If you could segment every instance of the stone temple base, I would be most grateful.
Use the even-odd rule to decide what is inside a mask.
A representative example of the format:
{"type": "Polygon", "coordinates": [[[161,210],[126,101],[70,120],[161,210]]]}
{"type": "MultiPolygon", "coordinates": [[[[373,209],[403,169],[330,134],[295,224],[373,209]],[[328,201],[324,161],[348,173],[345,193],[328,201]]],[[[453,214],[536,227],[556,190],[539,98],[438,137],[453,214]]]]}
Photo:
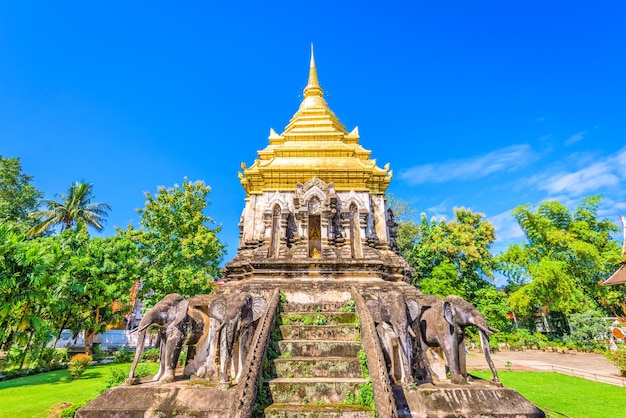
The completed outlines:
{"type": "Polygon", "coordinates": [[[543,418],[546,414],[514,390],[502,387],[495,387],[484,381],[475,381],[466,386],[450,385],[439,382],[437,386],[429,385],[422,385],[415,390],[403,391],[406,403],[402,406],[399,398],[403,395],[395,396],[398,404],[398,412],[400,417],[438,418],[443,417],[449,418],[454,417],[478,417],[543,418]]]}
{"type": "Polygon", "coordinates": [[[233,402],[234,390],[225,390],[195,386],[189,386],[189,382],[185,383],[166,384],[168,385],[150,384],[144,384],[137,386],[120,386],[111,389],[79,410],[75,416],[79,418],[87,417],[94,418],[133,418],[156,417],[172,417],[221,418],[229,416],[229,409],[233,402]]]}

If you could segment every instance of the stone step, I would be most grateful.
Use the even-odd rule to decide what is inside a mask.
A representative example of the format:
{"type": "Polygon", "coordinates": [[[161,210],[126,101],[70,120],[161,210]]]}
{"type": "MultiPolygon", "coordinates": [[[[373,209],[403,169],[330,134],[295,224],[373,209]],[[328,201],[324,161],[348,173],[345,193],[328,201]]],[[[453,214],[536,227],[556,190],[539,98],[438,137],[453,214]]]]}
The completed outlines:
{"type": "Polygon", "coordinates": [[[344,312],[350,308],[348,302],[322,302],[320,303],[285,303],[282,305],[283,311],[287,313],[298,312],[344,312]]]}
{"type": "Polygon", "coordinates": [[[274,404],[264,409],[264,416],[267,418],[372,418],[376,416],[375,411],[358,405],[307,405],[285,404],[274,404]]]}
{"type": "Polygon", "coordinates": [[[282,358],[297,357],[357,357],[359,351],[362,347],[361,342],[351,341],[323,340],[283,340],[278,342],[280,351],[282,358]]]}
{"type": "Polygon", "coordinates": [[[324,312],[286,313],[284,312],[279,315],[282,325],[336,325],[343,324],[347,325],[349,324],[357,326],[358,322],[358,317],[356,313],[350,312],[324,312]]]}
{"type": "Polygon", "coordinates": [[[348,393],[357,396],[360,385],[365,383],[365,379],[361,378],[342,378],[334,377],[332,378],[276,378],[265,381],[264,384],[268,386],[273,403],[316,404],[340,404],[344,402],[348,393]]]}
{"type": "Polygon", "coordinates": [[[273,361],[277,377],[284,378],[340,377],[353,378],[357,378],[362,377],[359,361],[357,358],[338,357],[292,357],[288,358],[278,358],[273,361]]]}
{"type": "Polygon", "coordinates": [[[356,341],[361,332],[352,324],[348,325],[299,325],[293,324],[291,325],[280,325],[280,331],[283,339],[299,340],[331,340],[356,341]]]}

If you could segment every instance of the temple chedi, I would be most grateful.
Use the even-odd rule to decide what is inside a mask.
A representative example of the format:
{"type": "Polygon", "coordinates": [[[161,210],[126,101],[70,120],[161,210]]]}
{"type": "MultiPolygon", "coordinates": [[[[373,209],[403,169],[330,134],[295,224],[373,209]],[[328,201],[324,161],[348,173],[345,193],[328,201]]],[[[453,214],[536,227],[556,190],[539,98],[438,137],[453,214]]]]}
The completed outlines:
{"type": "Polygon", "coordinates": [[[442,299],[423,294],[408,282],[412,269],[399,253],[396,241],[396,221],[383,196],[393,176],[388,164],[381,168],[359,142],[358,128],[348,132],[328,106],[318,79],[313,49],[303,101],[281,134],[271,129],[268,144],[249,167],[242,163],[239,179],[247,195],[239,223],[240,237],[237,255],[223,267],[223,285],[210,294],[185,299],[176,294],[168,295],[145,314],[138,328],[138,348],[125,385],[111,389],[76,412],[78,417],[261,417],[284,418],[507,417],[544,417],[543,413],[515,391],[502,387],[490,356],[488,334],[494,332],[480,312],[457,296],[442,299]],[[469,378],[465,365],[464,330],[468,325],[479,328],[486,363],[493,373],[490,381],[469,378]],[[142,380],[134,374],[149,327],[160,327],[160,370],[152,380],[142,380]],[[184,370],[176,366],[183,346],[188,348],[184,370]]]}
{"type": "Polygon", "coordinates": [[[308,81],[300,107],[280,135],[270,128],[269,145],[258,153],[258,157],[250,167],[243,164],[239,177],[247,196],[240,222],[240,243],[238,255],[226,268],[227,277],[243,277],[255,266],[271,264],[278,265],[287,260],[291,263],[308,263],[312,258],[329,268],[339,261],[342,268],[347,264],[354,268],[373,262],[380,265],[381,278],[391,280],[403,280],[411,270],[408,264],[397,255],[396,228],[392,211],[387,208],[384,195],[392,176],[388,163],[384,168],[378,167],[370,152],[359,144],[358,127],[348,132],[328,105],[318,79],[314,56],[312,49],[308,81]]]}

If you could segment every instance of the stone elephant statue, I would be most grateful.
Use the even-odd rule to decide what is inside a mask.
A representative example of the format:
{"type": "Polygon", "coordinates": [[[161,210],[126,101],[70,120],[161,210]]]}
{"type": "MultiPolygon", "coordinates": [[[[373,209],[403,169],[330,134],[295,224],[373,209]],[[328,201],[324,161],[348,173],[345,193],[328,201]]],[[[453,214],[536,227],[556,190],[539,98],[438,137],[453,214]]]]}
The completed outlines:
{"type": "Polygon", "coordinates": [[[414,380],[412,375],[413,361],[413,344],[419,336],[415,334],[411,324],[419,319],[421,312],[421,306],[413,299],[404,298],[401,294],[391,293],[381,293],[377,299],[369,299],[365,302],[376,325],[376,329],[390,374],[391,379],[406,384],[412,384],[414,380]]]}
{"type": "Polygon", "coordinates": [[[204,366],[199,369],[197,374],[201,377],[209,377],[215,374],[215,358],[219,353],[219,369],[220,381],[221,385],[227,385],[233,377],[235,385],[242,373],[243,364],[248,353],[248,348],[254,333],[254,324],[266,310],[267,302],[263,297],[255,297],[247,292],[241,292],[236,294],[214,300],[210,305],[208,313],[211,319],[211,326],[209,332],[209,352],[204,366]]]}
{"type": "Polygon", "coordinates": [[[188,358],[192,358],[194,354],[193,347],[203,335],[206,320],[203,314],[194,309],[189,309],[189,302],[178,294],[169,294],[147,311],[141,320],[137,329],[138,335],[138,341],[134,359],[129,372],[128,384],[138,384],[139,380],[135,375],[136,368],[141,358],[147,329],[152,325],[160,326],[160,351],[159,370],[152,380],[162,383],[168,383],[174,381],[176,367],[183,345],[190,345],[188,358]]]}
{"type": "Polygon", "coordinates": [[[423,312],[420,321],[420,329],[422,336],[423,352],[429,347],[441,347],[446,358],[451,376],[451,382],[455,384],[467,384],[465,349],[463,344],[465,336],[465,329],[469,326],[476,326],[479,330],[482,349],[493,375],[492,381],[499,383],[498,375],[490,355],[489,340],[488,335],[500,331],[489,326],[484,316],[471,304],[458,296],[451,295],[435,304],[423,312]]]}

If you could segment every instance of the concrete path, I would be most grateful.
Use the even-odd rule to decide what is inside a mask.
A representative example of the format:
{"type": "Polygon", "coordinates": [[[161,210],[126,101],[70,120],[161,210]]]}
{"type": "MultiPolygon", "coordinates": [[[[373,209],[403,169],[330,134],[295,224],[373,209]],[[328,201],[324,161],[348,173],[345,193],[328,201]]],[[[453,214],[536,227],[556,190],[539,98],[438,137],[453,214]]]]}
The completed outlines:
{"type": "MultiPolygon", "coordinates": [[[[535,350],[513,351],[503,350],[491,354],[497,370],[523,370],[552,371],[580,377],[587,379],[626,387],[626,379],[619,376],[619,369],[599,354],[574,352],[562,353],[535,350]]],[[[490,370],[481,350],[471,350],[467,356],[467,369],[490,370]]]]}

